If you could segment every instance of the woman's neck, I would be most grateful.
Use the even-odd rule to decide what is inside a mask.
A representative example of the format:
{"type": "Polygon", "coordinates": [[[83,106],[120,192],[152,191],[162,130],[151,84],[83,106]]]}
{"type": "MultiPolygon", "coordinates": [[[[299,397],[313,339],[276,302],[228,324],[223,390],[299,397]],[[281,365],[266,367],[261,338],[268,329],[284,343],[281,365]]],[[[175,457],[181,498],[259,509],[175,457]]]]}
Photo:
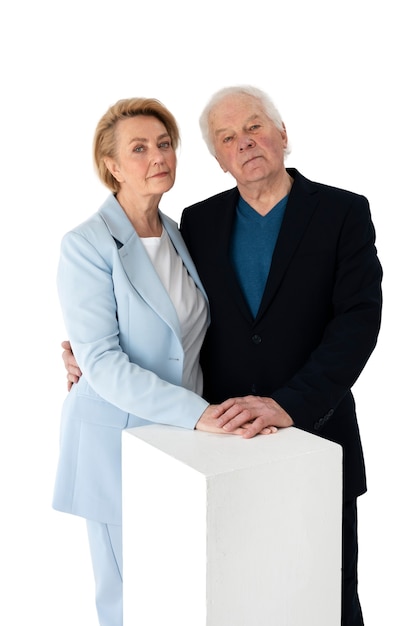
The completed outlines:
{"type": "Polygon", "coordinates": [[[133,200],[120,193],[116,193],[116,198],[134,227],[139,237],[160,237],[162,233],[162,225],[159,213],[159,203],[161,196],[156,197],[151,195],[149,198],[141,198],[140,202],[137,199],[133,200]]]}

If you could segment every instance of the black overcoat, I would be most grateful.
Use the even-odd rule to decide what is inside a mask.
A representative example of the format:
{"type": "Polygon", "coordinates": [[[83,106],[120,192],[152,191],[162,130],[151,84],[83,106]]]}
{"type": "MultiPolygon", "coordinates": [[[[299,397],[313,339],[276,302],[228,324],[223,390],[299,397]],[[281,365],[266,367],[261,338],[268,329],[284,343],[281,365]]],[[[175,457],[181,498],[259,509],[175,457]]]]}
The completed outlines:
{"type": "MultiPolygon", "coordinates": [[[[232,397],[251,394],[272,397],[289,413],[297,427],[341,444],[343,449],[345,499],[355,498],[366,490],[365,468],[353,396],[351,390],[375,346],[380,328],[382,300],[381,286],[382,272],[375,245],[375,231],[366,197],[348,191],[310,181],[293,168],[287,170],[294,179],[282,225],[277,241],[265,290],[257,317],[253,318],[242,293],[229,257],[231,236],[239,194],[236,187],[184,209],[181,221],[181,230],[209,298],[211,322],[201,354],[204,382],[204,396],[212,404],[232,397]]],[[[372,415],[365,415],[363,419],[377,419],[372,415]]]]}

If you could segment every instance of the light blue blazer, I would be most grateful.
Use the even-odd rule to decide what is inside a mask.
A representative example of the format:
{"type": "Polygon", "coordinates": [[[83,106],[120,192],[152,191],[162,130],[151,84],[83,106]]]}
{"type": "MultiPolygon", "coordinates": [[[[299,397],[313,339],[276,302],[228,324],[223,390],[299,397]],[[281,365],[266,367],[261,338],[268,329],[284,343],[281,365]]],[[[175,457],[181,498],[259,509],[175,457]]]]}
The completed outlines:
{"type": "MultiPolygon", "coordinates": [[[[121,524],[121,433],[123,428],[154,423],[164,423],[192,429],[208,405],[198,394],[181,387],[184,355],[178,318],[174,307],[140,239],[115,197],[110,195],[96,214],[63,237],[57,279],[59,296],[69,340],[83,374],[79,382],[73,386],[63,405],[58,466],[53,501],[53,508],[93,520],[113,524],[121,524]]],[[[194,281],[206,297],[195,267],[174,221],[161,213],[161,218],[168,235],[194,281]]]]}

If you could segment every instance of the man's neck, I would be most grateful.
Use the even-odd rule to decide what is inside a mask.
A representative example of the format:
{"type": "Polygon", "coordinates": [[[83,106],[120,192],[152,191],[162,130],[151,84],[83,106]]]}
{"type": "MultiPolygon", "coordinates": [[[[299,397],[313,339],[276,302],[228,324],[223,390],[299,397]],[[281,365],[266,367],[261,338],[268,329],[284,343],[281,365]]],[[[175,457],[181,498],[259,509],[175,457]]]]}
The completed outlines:
{"type": "Polygon", "coordinates": [[[238,184],[238,189],[241,196],[251,207],[261,215],[265,215],[285,197],[289,194],[293,183],[293,178],[285,170],[284,175],[275,181],[273,185],[269,182],[262,181],[249,185],[245,185],[238,184]]]}

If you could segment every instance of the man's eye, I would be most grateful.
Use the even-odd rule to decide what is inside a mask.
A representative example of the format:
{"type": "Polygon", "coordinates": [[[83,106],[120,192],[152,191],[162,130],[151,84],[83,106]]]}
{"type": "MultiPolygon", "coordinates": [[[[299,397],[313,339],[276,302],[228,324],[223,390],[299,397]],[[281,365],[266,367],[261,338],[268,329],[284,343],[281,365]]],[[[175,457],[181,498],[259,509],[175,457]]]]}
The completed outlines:
{"type": "Polygon", "coordinates": [[[231,141],[232,139],[232,137],[230,136],[228,136],[223,139],[223,143],[227,143],[231,141]]]}
{"type": "Polygon", "coordinates": [[[255,124],[250,126],[250,130],[256,130],[260,128],[260,124],[255,124]]]}

